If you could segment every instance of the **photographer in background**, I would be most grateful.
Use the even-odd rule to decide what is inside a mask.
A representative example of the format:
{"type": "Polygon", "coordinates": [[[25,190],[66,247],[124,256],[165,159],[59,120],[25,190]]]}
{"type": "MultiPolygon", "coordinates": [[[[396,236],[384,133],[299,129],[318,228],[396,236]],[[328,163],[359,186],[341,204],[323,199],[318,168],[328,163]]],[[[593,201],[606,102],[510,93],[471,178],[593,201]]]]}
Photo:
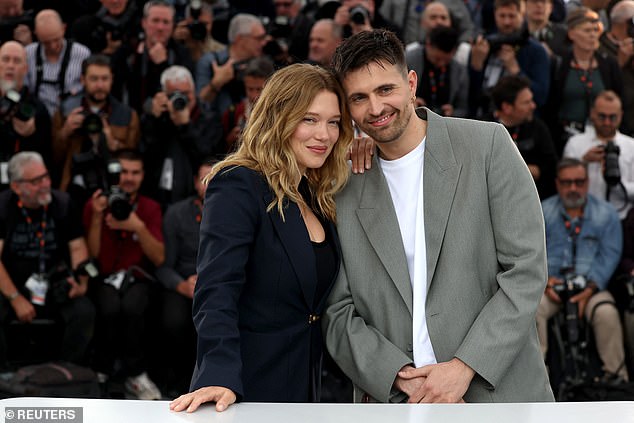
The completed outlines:
{"type": "Polygon", "coordinates": [[[81,40],[93,53],[100,53],[108,55],[112,55],[122,44],[130,42],[137,37],[141,29],[140,24],[140,13],[135,0],[100,0],[101,6],[95,14],[84,15],[75,21],[69,31],[70,37],[77,40],[81,40]]]}
{"type": "Polygon", "coordinates": [[[427,34],[423,43],[410,44],[406,49],[406,57],[408,68],[415,71],[418,76],[418,85],[416,89],[417,106],[425,106],[442,116],[467,117],[468,109],[469,76],[467,68],[455,60],[455,56],[459,42],[457,31],[452,27],[440,25],[432,30],[427,34]]]}
{"type": "Polygon", "coordinates": [[[51,146],[51,121],[45,106],[25,88],[23,83],[27,70],[27,65],[25,48],[19,43],[15,41],[8,41],[0,46],[0,141],[0,190],[8,188],[9,181],[7,169],[7,163],[11,156],[20,151],[37,151],[49,165],[52,157],[51,146]]]}
{"type": "Polygon", "coordinates": [[[343,27],[344,38],[365,30],[378,29],[386,29],[394,32],[402,41],[402,31],[399,27],[382,16],[379,11],[381,1],[369,0],[342,0],[341,5],[337,10],[333,19],[335,22],[343,27]]]}
{"type": "Polygon", "coordinates": [[[309,34],[314,22],[312,13],[306,13],[308,10],[304,7],[306,0],[273,0],[273,4],[275,8],[275,17],[267,24],[267,31],[271,38],[270,42],[265,48],[265,52],[273,57],[276,63],[295,63],[304,61],[308,58],[309,40],[309,34]]]}
{"type": "Polygon", "coordinates": [[[3,0],[0,4],[0,44],[10,40],[14,40],[25,46],[31,43],[33,39],[32,35],[32,31],[34,14],[33,10],[24,11],[23,6],[23,0],[3,0]]]}
{"type": "Polygon", "coordinates": [[[177,23],[174,31],[173,38],[177,41],[183,43],[189,51],[194,62],[196,64],[203,54],[210,52],[219,52],[227,47],[212,37],[213,13],[212,5],[201,0],[191,0],[185,9],[185,18],[177,23]]]}
{"type": "Polygon", "coordinates": [[[245,95],[241,74],[248,60],[263,55],[263,48],[269,38],[262,23],[256,16],[248,14],[238,14],[231,19],[228,31],[228,47],[223,51],[204,54],[198,62],[196,69],[196,92],[201,100],[207,103],[221,115],[233,104],[238,103],[245,95]]]}
{"type": "Polygon", "coordinates": [[[104,55],[92,55],[82,63],[81,76],[82,92],[65,100],[53,119],[54,149],[55,162],[62,168],[61,190],[68,191],[76,202],[82,206],[97,188],[105,188],[103,183],[106,164],[112,153],[122,148],[136,148],[140,137],[139,119],[135,111],[126,105],[120,102],[111,95],[112,80],[113,76],[109,58],[104,55]]]}
{"type": "Polygon", "coordinates": [[[146,400],[161,399],[160,391],[147,375],[145,357],[145,313],[149,303],[150,291],[148,277],[156,267],[162,264],[165,256],[162,232],[162,217],[160,207],[156,202],[139,194],[144,175],[142,156],[136,150],[119,150],[116,155],[120,166],[120,173],[116,187],[109,187],[107,194],[98,189],[86,204],[83,213],[83,222],[87,235],[88,248],[92,256],[98,259],[103,280],[91,285],[91,296],[94,300],[98,310],[95,356],[95,368],[107,377],[112,376],[116,358],[122,359],[126,392],[139,399],[146,400]],[[126,209],[120,204],[114,205],[113,198],[120,202],[127,202],[131,207],[126,209]],[[122,210],[126,213],[116,213],[122,210]]]}
{"type": "Polygon", "coordinates": [[[486,37],[478,36],[472,46],[469,64],[470,86],[471,116],[481,118],[491,113],[493,109],[490,98],[490,91],[502,76],[511,75],[519,75],[527,77],[531,83],[531,90],[534,96],[534,100],[538,108],[545,104],[548,96],[550,83],[550,62],[547,52],[540,43],[529,37],[528,31],[523,25],[523,13],[522,0],[495,0],[495,7],[494,16],[498,32],[486,37]]]}
{"type": "Polygon", "coordinates": [[[609,201],[617,210],[621,219],[625,218],[634,199],[634,139],[619,132],[619,127],[623,117],[621,101],[616,93],[608,90],[600,92],[595,98],[590,113],[591,128],[588,124],[585,132],[574,136],[569,139],[563,150],[563,156],[576,158],[588,163],[589,193],[598,198],[609,201]]]}
{"type": "Polygon", "coordinates": [[[610,13],[610,30],[601,34],[599,52],[611,56],[618,61],[621,70],[622,78],[622,95],[623,107],[625,114],[620,130],[630,136],[634,136],[634,0],[621,0],[615,4],[610,13]]]}
{"type": "Polygon", "coordinates": [[[490,93],[496,109],[492,120],[497,120],[505,126],[527,165],[536,185],[541,201],[555,194],[555,168],[558,160],[554,145],[548,129],[543,121],[533,114],[536,107],[530,87],[530,82],[525,78],[517,76],[507,76],[500,79],[490,93]]]}
{"type": "MultiPolygon", "coordinates": [[[[88,277],[69,270],[77,270],[88,258],[88,252],[79,220],[80,216],[67,194],[51,189],[51,182],[48,171],[41,156],[34,152],[22,152],[13,156],[9,162],[9,173],[12,188],[0,194],[0,293],[0,319],[3,326],[14,319],[27,324],[38,318],[51,318],[64,325],[64,333],[61,344],[61,358],[76,363],[83,363],[88,345],[92,337],[95,312],[93,305],[85,296],[87,288],[88,277]],[[65,268],[66,272],[50,272],[58,266],[65,268]]],[[[6,367],[7,347],[4,337],[4,330],[0,330],[0,366],[6,367]]]]}
{"type": "Polygon", "coordinates": [[[226,148],[223,142],[222,122],[219,115],[205,107],[201,107],[194,91],[194,84],[191,73],[183,66],[172,66],[164,71],[161,77],[162,90],[155,94],[152,100],[152,112],[142,117],[143,135],[140,148],[146,159],[147,171],[143,186],[143,192],[158,201],[164,209],[168,205],[188,197],[195,192],[191,177],[203,157],[225,152],[226,148]]]}
{"type": "Polygon", "coordinates": [[[582,276],[585,286],[575,286],[576,290],[568,301],[577,305],[579,317],[584,316],[593,329],[597,349],[607,375],[617,375],[627,382],[628,376],[624,363],[623,333],[618,312],[611,294],[605,289],[619,262],[622,249],[622,230],[618,215],[612,205],[588,193],[588,175],[586,163],[576,159],[564,158],[558,163],[556,185],[558,194],[544,201],[542,205],[545,223],[548,270],[548,280],[546,289],[538,308],[536,317],[538,333],[544,356],[548,348],[547,321],[563,307],[559,293],[570,277],[582,276]]]}

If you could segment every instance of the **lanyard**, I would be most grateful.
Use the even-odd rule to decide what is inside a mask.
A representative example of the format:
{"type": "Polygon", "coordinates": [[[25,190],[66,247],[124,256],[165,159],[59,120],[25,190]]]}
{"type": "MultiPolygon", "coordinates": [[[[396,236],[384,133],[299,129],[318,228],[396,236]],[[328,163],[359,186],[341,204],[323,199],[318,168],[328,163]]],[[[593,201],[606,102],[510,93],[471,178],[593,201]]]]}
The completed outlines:
{"type": "Polygon", "coordinates": [[[440,106],[437,102],[438,94],[438,90],[445,87],[446,67],[444,66],[439,69],[438,83],[436,80],[436,72],[432,69],[429,70],[428,73],[430,87],[431,103],[432,106],[440,106]]]}
{"type": "Polygon", "coordinates": [[[573,272],[576,268],[577,242],[577,240],[582,228],[583,215],[579,216],[579,218],[573,223],[566,214],[563,214],[564,225],[568,234],[568,235],[572,242],[571,259],[571,265],[573,272]]]}
{"type": "MultiPolygon", "coordinates": [[[[34,228],[35,232],[36,239],[40,249],[39,260],[39,273],[44,274],[46,270],[45,259],[46,230],[47,224],[47,206],[44,206],[40,224],[38,228],[34,228]]],[[[30,229],[33,225],[33,221],[31,217],[28,213],[21,200],[18,200],[17,204],[21,211],[30,229]]]]}

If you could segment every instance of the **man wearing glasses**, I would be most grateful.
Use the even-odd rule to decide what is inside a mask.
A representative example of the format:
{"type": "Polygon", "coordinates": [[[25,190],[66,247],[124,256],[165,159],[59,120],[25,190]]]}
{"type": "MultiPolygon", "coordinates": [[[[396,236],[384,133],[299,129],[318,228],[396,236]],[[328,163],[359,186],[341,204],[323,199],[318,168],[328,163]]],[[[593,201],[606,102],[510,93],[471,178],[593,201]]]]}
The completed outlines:
{"type": "MultiPolygon", "coordinates": [[[[94,305],[85,297],[88,276],[77,276],[73,271],[84,265],[89,257],[86,243],[83,236],[79,212],[74,207],[67,194],[51,189],[51,181],[46,166],[38,152],[22,152],[13,156],[7,165],[11,189],[0,193],[0,293],[0,319],[3,327],[13,319],[27,324],[38,318],[53,319],[63,324],[64,332],[61,344],[61,359],[77,363],[81,363],[92,335],[95,312],[94,305]]],[[[0,329],[0,366],[7,366],[7,345],[4,338],[4,331],[0,329]]]]}
{"type": "Polygon", "coordinates": [[[624,380],[628,379],[627,369],[624,365],[624,350],[622,328],[613,297],[606,289],[607,285],[619,262],[622,249],[622,228],[617,212],[611,204],[588,193],[589,183],[587,164],[577,159],[564,158],[557,165],[556,187],[558,194],[542,202],[545,223],[548,271],[548,282],[537,311],[537,328],[542,351],[545,356],[548,346],[547,320],[560,310],[565,299],[561,288],[572,285],[574,292],[566,292],[569,302],[576,305],[579,316],[585,316],[593,329],[597,348],[606,375],[618,376],[624,380]]]}
{"type": "Polygon", "coordinates": [[[621,100],[615,92],[607,90],[597,94],[590,112],[590,119],[595,129],[589,128],[583,133],[571,137],[564,148],[563,157],[570,157],[582,160],[588,164],[589,193],[598,198],[609,201],[618,210],[620,219],[624,219],[631,206],[631,202],[634,198],[634,139],[621,133],[618,129],[621,124],[623,113],[621,100]],[[610,185],[604,177],[604,173],[606,161],[606,152],[611,151],[608,145],[615,145],[619,148],[618,161],[618,167],[620,171],[620,183],[610,185]],[[613,140],[613,144],[608,143],[613,140]]]}

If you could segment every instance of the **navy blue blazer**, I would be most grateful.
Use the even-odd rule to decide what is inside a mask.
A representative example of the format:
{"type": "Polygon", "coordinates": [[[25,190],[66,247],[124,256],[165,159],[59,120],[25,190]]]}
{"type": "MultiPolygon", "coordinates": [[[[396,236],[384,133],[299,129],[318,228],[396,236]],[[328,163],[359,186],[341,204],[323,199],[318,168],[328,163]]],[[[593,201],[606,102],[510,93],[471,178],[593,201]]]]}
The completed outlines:
{"type": "MultiPolygon", "coordinates": [[[[193,316],[198,335],[197,358],[191,385],[192,391],[205,386],[224,386],[235,392],[239,400],[262,402],[309,402],[318,400],[319,380],[322,347],[321,322],[312,320],[310,315],[321,315],[325,300],[336,277],[336,272],[323,299],[313,307],[317,278],[314,250],[297,204],[289,201],[282,219],[276,208],[266,211],[274,196],[265,178],[258,173],[245,167],[236,167],[217,174],[207,188],[200,230],[200,243],[198,257],[198,274],[193,303],[193,316]]],[[[339,266],[341,251],[333,223],[327,223],[324,228],[335,249],[337,270],[339,266]]]]}

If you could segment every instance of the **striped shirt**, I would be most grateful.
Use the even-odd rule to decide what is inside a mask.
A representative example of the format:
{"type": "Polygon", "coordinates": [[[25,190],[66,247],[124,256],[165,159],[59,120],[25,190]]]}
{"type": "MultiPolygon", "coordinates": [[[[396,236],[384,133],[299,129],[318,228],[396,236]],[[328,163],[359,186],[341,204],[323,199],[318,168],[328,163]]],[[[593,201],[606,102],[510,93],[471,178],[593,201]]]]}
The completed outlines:
{"type": "MultiPolygon", "coordinates": [[[[36,57],[37,47],[39,43],[35,42],[28,45],[26,48],[28,68],[28,72],[25,78],[25,84],[33,95],[35,95],[43,102],[51,116],[55,113],[60,104],[60,84],[44,82],[40,84],[38,92],[34,92],[36,87],[37,73],[37,62],[36,57]]],[[[80,80],[82,62],[92,54],[89,49],[80,43],[74,42],[73,43],[65,75],[65,91],[72,94],[79,92],[82,88],[80,80]]],[[[63,43],[63,47],[58,60],[54,63],[49,62],[45,55],[44,48],[41,49],[42,63],[43,72],[42,81],[58,81],[63,58],[65,54],[68,42],[65,38],[63,43]]]]}

